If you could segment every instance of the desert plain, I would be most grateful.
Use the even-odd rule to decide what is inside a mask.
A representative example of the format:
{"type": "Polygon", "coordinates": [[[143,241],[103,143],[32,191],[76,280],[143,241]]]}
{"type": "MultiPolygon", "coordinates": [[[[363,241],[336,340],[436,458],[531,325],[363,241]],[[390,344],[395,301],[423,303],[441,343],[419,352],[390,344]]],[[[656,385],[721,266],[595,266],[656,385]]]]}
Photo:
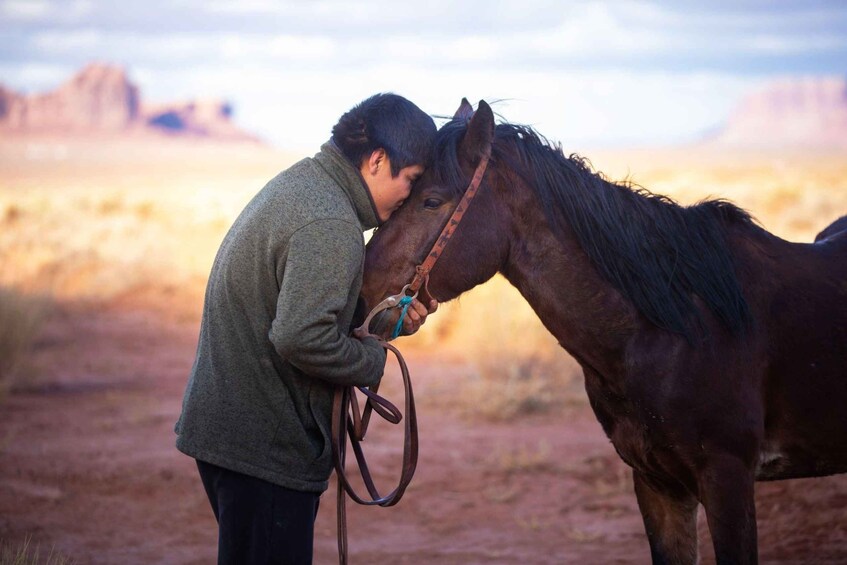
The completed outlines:
{"type": "MultiPolygon", "coordinates": [[[[216,553],[216,526],[192,461],[175,450],[173,429],[196,345],[205,281],[217,246],[242,207],[266,181],[307,153],[282,152],[254,143],[216,143],[162,136],[158,140],[88,136],[81,138],[26,136],[0,140],[0,336],[0,386],[0,538],[7,547],[25,543],[74,563],[212,563],[216,553]]],[[[517,293],[497,277],[439,310],[418,335],[397,340],[409,363],[418,401],[421,449],[417,474],[403,501],[394,509],[349,507],[351,563],[648,563],[649,550],[627,470],[597,424],[586,399],[578,366],[546,332],[517,293]]],[[[727,198],[751,212],[766,229],[785,239],[810,243],[818,231],[847,211],[847,152],[840,150],[743,150],[692,145],[687,147],[608,150],[575,149],[612,180],[627,180],[688,205],[706,197],[727,198]]],[[[756,484],[760,556],[762,563],[847,563],[847,475],[756,484]]],[[[401,447],[396,430],[377,424],[367,442],[381,484],[394,480],[401,447]]],[[[316,563],[335,563],[335,485],[323,496],[316,528],[316,563]]],[[[701,562],[713,563],[708,530],[700,512],[701,562]]],[[[383,390],[399,395],[396,369],[391,366],[383,390]]]]}

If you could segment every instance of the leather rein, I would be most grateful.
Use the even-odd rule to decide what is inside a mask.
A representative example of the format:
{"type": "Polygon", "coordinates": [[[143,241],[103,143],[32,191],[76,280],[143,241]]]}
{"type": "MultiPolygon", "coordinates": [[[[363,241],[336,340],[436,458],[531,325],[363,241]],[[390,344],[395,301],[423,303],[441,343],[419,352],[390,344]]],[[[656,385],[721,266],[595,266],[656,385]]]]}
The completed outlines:
{"type": "MultiPolygon", "coordinates": [[[[403,417],[399,409],[393,404],[377,394],[378,385],[370,387],[337,387],[333,402],[332,425],[332,451],[337,480],[337,517],[339,562],[346,565],[348,557],[345,493],[357,503],[365,505],[393,506],[400,501],[415,472],[418,456],[418,434],[416,412],[408,368],[399,350],[388,342],[377,337],[383,347],[394,354],[400,366],[405,392],[405,408],[404,445],[400,479],[396,487],[389,494],[381,495],[374,483],[361,446],[366,434],[372,411],[376,411],[379,415],[392,424],[399,424],[403,417]],[[362,479],[370,498],[361,497],[349,482],[345,467],[348,438],[356,459],[362,479]],[[367,397],[364,408],[360,410],[356,389],[367,397]]],[[[426,290],[430,272],[437,262],[462,219],[479,188],[490,159],[491,149],[489,145],[486,149],[462,198],[422,263],[415,268],[416,272],[411,282],[403,287],[400,293],[386,298],[371,311],[360,328],[370,335],[369,325],[375,315],[387,309],[395,307],[416,297],[422,286],[426,290]]]]}

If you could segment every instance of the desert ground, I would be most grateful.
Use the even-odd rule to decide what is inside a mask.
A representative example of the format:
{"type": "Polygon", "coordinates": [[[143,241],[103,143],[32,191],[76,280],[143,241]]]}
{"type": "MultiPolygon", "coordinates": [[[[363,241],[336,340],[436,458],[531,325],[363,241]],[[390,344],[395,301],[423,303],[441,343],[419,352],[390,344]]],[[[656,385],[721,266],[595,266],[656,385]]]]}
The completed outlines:
{"type": "MultiPolygon", "coordinates": [[[[248,199],[277,172],[301,157],[250,144],[220,145],[178,140],[32,138],[0,141],[0,457],[0,546],[13,548],[25,543],[74,563],[214,563],[216,538],[214,519],[192,461],[175,450],[173,429],[195,350],[205,278],[221,237],[248,199]]],[[[500,278],[442,307],[417,336],[398,340],[411,369],[418,406],[421,446],[417,475],[399,506],[390,509],[349,506],[351,563],[471,564],[648,563],[649,551],[628,472],[597,423],[586,400],[578,367],[543,329],[519,296],[500,278]]],[[[822,227],[847,212],[847,160],[844,152],[761,152],[687,147],[660,150],[580,151],[611,179],[627,179],[686,204],[710,196],[727,198],[748,209],[769,230],[786,239],[809,242],[822,227]]],[[[762,563],[847,563],[847,475],[759,484],[756,491],[760,555],[762,563]]],[[[387,485],[396,475],[401,446],[396,430],[377,422],[366,442],[380,484],[387,485]]],[[[323,497],[316,529],[316,564],[336,562],[335,485],[323,497]]],[[[703,563],[715,562],[701,511],[700,542],[703,563]]],[[[396,397],[400,392],[396,367],[389,367],[383,391],[396,397]]]]}

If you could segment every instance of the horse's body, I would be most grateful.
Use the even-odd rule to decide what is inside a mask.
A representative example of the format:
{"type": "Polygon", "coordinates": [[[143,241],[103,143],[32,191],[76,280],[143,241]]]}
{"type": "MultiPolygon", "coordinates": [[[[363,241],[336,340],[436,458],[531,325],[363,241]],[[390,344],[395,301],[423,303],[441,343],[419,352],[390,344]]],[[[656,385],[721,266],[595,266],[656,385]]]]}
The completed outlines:
{"type": "Polygon", "coordinates": [[[465,100],[455,119],[439,131],[438,157],[393,219],[378,230],[368,246],[363,299],[370,306],[407,283],[457,202],[484,149],[490,145],[493,157],[476,200],[430,276],[428,293],[445,302],[500,272],[523,294],[547,328],[583,367],[587,394],[595,414],[622,459],[632,467],[636,492],[655,563],[694,563],[698,558],[696,520],[698,502],[704,506],[719,563],[753,563],[757,556],[753,481],[815,476],[847,472],[847,231],[814,244],[788,243],[757,226],[745,212],[724,201],[712,201],[685,209],[662,197],[609,182],[540,140],[531,130],[505,124],[495,127],[490,108],[483,101],[475,114],[465,100]]]}

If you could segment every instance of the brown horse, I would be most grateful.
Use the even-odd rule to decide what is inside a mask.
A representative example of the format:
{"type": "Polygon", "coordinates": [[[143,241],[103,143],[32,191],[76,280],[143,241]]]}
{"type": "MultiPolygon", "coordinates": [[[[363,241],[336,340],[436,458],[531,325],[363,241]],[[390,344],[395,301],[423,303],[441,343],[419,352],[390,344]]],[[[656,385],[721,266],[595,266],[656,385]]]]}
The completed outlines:
{"type": "Polygon", "coordinates": [[[833,237],[813,245],[784,241],[758,226],[746,212],[725,201],[713,200],[686,207],[640,188],[609,182],[576,156],[567,157],[528,127],[495,123],[491,108],[482,100],[476,112],[464,101],[455,117],[439,131],[435,161],[391,220],[377,231],[367,248],[363,300],[371,306],[407,284],[451,213],[482,155],[490,148],[491,160],[479,191],[428,280],[428,293],[445,302],[501,272],[522,294],[547,328],[582,366],[590,405],[621,458],[633,469],[634,486],[655,563],[695,563],[698,559],[696,519],[698,504],[704,505],[718,563],[756,563],[757,541],[753,481],[829,475],[847,471],[847,237],[833,237]]]}

